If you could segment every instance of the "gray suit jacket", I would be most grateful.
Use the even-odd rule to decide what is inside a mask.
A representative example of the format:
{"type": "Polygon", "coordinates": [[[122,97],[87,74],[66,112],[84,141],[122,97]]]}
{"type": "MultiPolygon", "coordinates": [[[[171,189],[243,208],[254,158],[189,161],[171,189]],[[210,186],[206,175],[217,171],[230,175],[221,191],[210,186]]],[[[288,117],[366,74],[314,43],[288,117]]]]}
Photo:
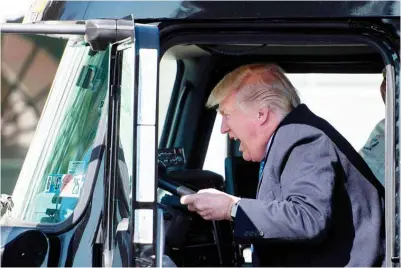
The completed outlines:
{"type": "Polygon", "coordinates": [[[255,266],[381,266],[384,259],[384,188],[376,179],[366,163],[341,134],[334,129],[329,123],[313,114],[305,105],[301,104],[285,117],[277,129],[268,152],[262,180],[259,186],[256,199],[241,199],[234,223],[234,236],[241,242],[254,244],[253,262],[255,266]]]}

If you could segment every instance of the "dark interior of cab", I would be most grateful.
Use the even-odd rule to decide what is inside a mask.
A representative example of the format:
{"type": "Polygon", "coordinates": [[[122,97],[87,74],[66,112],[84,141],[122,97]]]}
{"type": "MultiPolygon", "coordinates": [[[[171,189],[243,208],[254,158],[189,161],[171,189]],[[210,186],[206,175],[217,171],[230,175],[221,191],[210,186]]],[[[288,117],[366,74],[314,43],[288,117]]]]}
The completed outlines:
{"type": "MultiPolygon", "coordinates": [[[[276,63],[289,73],[380,73],[384,66],[382,56],[377,48],[359,36],[337,35],[288,34],[280,35],[247,34],[243,32],[235,34],[230,32],[221,35],[205,34],[191,35],[169,39],[161,43],[162,58],[178,60],[177,74],[159,148],[164,149],[178,148],[185,151],[185,161],[176,160],[178,153],[170,152],[171,162],[175,163],[171,169],[160,158],[167,155],[159,151],[159,179],[187,187],[195,191],[204,188],[215,188],[237,196],[255,198],[258,179],[259,163],[246,162],[242,159],[238,142],[228,139],[227,156],[225,163],[225,178],[218,174],[202,169],[216,114],[215,110],[205,108],[205,104],[211,90],[224,75],[238,66],[249,63],[264,62],[276,63]]],[[[250,246],[233,243],[233,223],[226,221],[206,221],[180,204],[178,195],[166,193],[159,188],[159,206],[163,209],[166,226],[165,252],[177,266],[246,266],[250,264],[244,262],[243,250],[250,246]]]]}

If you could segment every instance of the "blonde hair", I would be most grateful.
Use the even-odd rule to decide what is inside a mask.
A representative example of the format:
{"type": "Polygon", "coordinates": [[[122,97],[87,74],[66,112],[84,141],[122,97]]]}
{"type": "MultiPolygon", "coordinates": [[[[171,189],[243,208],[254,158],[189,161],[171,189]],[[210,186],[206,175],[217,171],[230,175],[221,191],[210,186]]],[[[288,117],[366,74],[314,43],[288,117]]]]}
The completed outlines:
{"type": "Polygon", "coordinates": [[[277,65],[273,64],[250,64],[239,67],[224,77],[215,87],[212,91],[208,99],[206,106],[210,108],[219,104],[232,93],[237,91],[237,103],[244,108],[256,105],[260,107],[268,107],[283,117],[300,104],[300,99],[296,90],[286,76],[284,71],[277,65]]]}

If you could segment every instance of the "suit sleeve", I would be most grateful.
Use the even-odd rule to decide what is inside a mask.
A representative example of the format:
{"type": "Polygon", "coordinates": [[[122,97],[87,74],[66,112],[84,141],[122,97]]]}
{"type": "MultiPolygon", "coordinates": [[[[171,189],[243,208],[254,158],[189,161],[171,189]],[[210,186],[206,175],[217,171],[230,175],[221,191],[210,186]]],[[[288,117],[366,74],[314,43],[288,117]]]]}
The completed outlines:
{"type": "MultiPolygon", "coordinates": [[[[318,241],[324,237],[330,223],[333,192],[335,180],[335,170],[338,158],[331,142],[323,134],[297,142],[288,153],[288,159],[281,174],[280,181],[282,197],[279,198],[272,196],[272,192],[261,192],[258,199],[241,199],[239,204],[235,221],[234,235],[237,239],[246,243],[258,243],[270,241],[318,241]]],[[[265,173],[263,180],[269,180],[265,173]]]]}

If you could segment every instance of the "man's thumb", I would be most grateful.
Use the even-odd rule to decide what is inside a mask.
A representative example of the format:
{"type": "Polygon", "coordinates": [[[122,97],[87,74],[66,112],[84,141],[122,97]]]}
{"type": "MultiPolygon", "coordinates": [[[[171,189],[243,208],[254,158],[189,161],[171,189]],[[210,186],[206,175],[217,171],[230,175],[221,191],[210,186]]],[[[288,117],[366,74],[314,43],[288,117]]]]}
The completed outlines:
{"type": "Polygon", "coordinates": [[[192,195],[185,195],[180,198],[180,203],[184,205],[186,205],[192,203],[192,199],[193,199],[192,195]]]}

